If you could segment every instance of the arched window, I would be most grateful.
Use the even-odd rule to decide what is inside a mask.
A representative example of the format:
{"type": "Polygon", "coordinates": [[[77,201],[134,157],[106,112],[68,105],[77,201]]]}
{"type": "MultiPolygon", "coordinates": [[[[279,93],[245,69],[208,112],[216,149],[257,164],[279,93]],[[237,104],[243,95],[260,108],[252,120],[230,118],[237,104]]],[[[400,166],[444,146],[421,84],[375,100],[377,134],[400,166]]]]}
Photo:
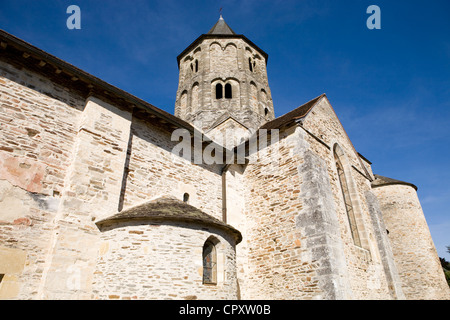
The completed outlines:
{"type": "Polygon", "coordinates": [[[225,98],[227,99],[231,99],[232,97],[232,88],[231,84],[227,83],[225,86],[225,98]]]}
{"type": "Polygon", "coordinates": [[[180,106],[179,108],[180,116],[184,117],[186,115],[187,109],[187,101],[188,95],[187,91],[183,91],[180,98],[180,106]]]}
{"type": "Polygon", "coordinates": [[[223,97],[223,88],[222,83],[221,85],[220,83],[216,85],[216,99],[222,99],[223,97]]]}
{"type": "Polygon", "coordinates": [[[198,60],[195,60],[195,72],[198,72],[199,67],[198,60]]]}
{"type": "Polygon", "coordinates": [[[265,116],[267,116],[269,113],[269,109],[267,108],[264,109],[265,116]]]}
{"type": "Polygon", "coordinates": [[[250,99],[249,103],[251,108],[256,112],[259,113],[260,111],[259,105],[258,102],[258,91],[255,83],[253,82],[254,81],[250,82],[250,99]]]}
{"type": "Polygon", "coordinates": [[[192,88],[191,99],[191,105],[190,112],[196,112],[199,106],[199,84],[197,83],[195,83],[192,88]]]}
{"type": "Polygon", "coordinates": [[[186,192],[183,196],[183,202],[188,203],[189,201],[189,194],[187,193],[186,192]]]}
{"type": "Polygon", "coordinates": [[[352,203],[345,173],[344,167],[340,157],[337,153],[337,148],[335,148],[334,154],[338,176],[341,188],[343,194],[343,198],[348,218],[352,236],[354,241],[354,244],[361,247],[361,242],[357,226],[354,209],[352,203]]]}
{"type": "Polygon", "coordinates": [[[252,73],[253,71],[253,67],[252,63],[251,58],[247,59],[249,60],[249,69],[252,73]]]}
{"type": "Polygon", "coordinates": [[[215,245],[208,239],[203,246],[203,284],[217,284],[217,254],[215,245]]]}

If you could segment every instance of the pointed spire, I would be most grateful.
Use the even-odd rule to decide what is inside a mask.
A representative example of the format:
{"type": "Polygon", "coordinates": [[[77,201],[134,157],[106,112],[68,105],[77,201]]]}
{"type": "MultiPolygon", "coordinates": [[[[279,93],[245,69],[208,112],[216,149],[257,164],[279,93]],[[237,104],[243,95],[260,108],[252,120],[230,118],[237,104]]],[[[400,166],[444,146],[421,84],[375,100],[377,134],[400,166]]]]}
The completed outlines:
{"type": "Polygon", "coordinates": [[[219,35],[235,35],[235,32],[229,27],[225,21],[222,16],[222,14],[220,14],[220,17],[218,21],[211,29],[208,33],[208,34],[219,35]]]}

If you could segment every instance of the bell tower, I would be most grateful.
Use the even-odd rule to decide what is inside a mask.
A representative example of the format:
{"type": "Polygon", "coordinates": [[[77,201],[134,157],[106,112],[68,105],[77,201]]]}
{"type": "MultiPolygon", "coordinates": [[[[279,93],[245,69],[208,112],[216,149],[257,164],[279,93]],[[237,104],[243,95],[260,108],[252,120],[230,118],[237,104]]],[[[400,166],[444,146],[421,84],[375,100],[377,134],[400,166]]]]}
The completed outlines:
{"type": "Polygon", "coordinates": [[[179,82],[175,106],[175,115],[199,128],[207,135],[212,137],[219,132],[229,129],[239,132],[236,137],[238,143],[249,136],[265,123],[275,118],[273,104],[267,76],[267,65],[268,55],[243,35],[236,34],[221,17],[208,33],[202,35],[197,39],[177,57],[179,70],[179,82]]]}

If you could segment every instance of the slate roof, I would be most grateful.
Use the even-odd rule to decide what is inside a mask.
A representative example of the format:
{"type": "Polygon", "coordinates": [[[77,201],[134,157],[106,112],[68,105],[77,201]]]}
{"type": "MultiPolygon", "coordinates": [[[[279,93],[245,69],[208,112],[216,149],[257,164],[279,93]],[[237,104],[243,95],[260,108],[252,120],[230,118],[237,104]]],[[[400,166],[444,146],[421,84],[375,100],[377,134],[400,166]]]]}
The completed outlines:
{"type": "Polygon", "coordinates": [[[115,222],[132,221],[140,220],[160,222],[165,221],[173,221],[195,223],[207,226],[212,226],[223,230],[233,235],[236,240],[236,245],[242,241],[242,235],[238,230],[218,219],[188,204],[173,197],[162,197],[125,210],[95,223],[99,226],[115,222]]]}
{"type": "Polygon", "coordinates": [[[382,176],[378,175],[374,174],[375,180],[371,183],[372,187],[373,188],[385,186],[390,185],[406,185],[412,187],[417,191],[418,189],[418,187],[411,183],[398,180],[382,176]]]}
{"type": "Polygon", "coordinates": [[[274,129],[278,129],[284,126],[295,122],[295,120],[300,119],[306,116],[317,103],[322,98],[327,95],[323,94],[318,97],[289,112],[284,115],[277,118],[264,124],[260,129],[268,129],[266,130],[274,129]]]}
{"type": "Polygon", "coordinates": [[[228,25],[224,20],[222,16],[220,16],[220,18],[217,22],[210,30],[207,34],[214,35],[234,35],[236,34],[228,25]]]}

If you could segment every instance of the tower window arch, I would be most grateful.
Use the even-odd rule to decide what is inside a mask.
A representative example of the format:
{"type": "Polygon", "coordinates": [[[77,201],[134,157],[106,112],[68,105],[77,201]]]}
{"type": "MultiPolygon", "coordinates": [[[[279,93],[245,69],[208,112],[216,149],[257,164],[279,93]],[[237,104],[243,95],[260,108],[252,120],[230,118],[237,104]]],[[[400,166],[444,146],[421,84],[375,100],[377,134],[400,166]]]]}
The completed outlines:
{"type": "Polygon", "coordinates": [[[217,253],[216,246],[211,240],[207,240],[203,247],[203,284],[210,284],[217,285],[217,253]]]}
{"type": "Polygon", "coordinates": [[[231,84],[227,83],[225,86],[225,98],[228,99],[232,99],[232,88],[231,84]]]}
{"type": "Polygon", "coordinates": [[[190,104],[191,108],[190,112],[196,112],[199,106],[199,85],[197,81],[193,86],[191,92],[191,102],[190,104]]]}
{"type": "Polygon", "coordinates": [[[347,214],[348,219],[353,240],[355,245],[362,247],[357,225],[354,207],[353,206],[347,181],[346,174],[343,164],[342,160],[342,156],[338,154],[338,148],[337,145],[334,149],[334,155],[337,171],[338,177],[340,184],[344,202],[345,207],[347,214]]]}
{"type": "Polygon", "coordinates": [[[249,63],[249,69],[252,73],[253,71],[253,66],[251,58],[248,59],[249,63]]]}
{"type": "Polygon", "coordinates": [[[199,65],[198,60],[195,60],[195,71],[197,74],[199,67],[199,65]]]}
{"type": "Polygon", "coordinates": [[[188,97],[188,93],[187,91],[183,91],[180,97],[179,108],[179,114],[182,118],[183,117],[186,115],[187,109],[188,97]]]}
{"type": "Polygon", "coordinates": [[[222,84],[218,83],[216,86],[216,99],[222,99],[223,97],[223,88],[222,84]]]}
{"type": "Polygon", "coordinates": [[[190,197],[188,193],[184,193],[183,198],[183,202],[185,203],[189,203],[189,197],[190,197]]]}

